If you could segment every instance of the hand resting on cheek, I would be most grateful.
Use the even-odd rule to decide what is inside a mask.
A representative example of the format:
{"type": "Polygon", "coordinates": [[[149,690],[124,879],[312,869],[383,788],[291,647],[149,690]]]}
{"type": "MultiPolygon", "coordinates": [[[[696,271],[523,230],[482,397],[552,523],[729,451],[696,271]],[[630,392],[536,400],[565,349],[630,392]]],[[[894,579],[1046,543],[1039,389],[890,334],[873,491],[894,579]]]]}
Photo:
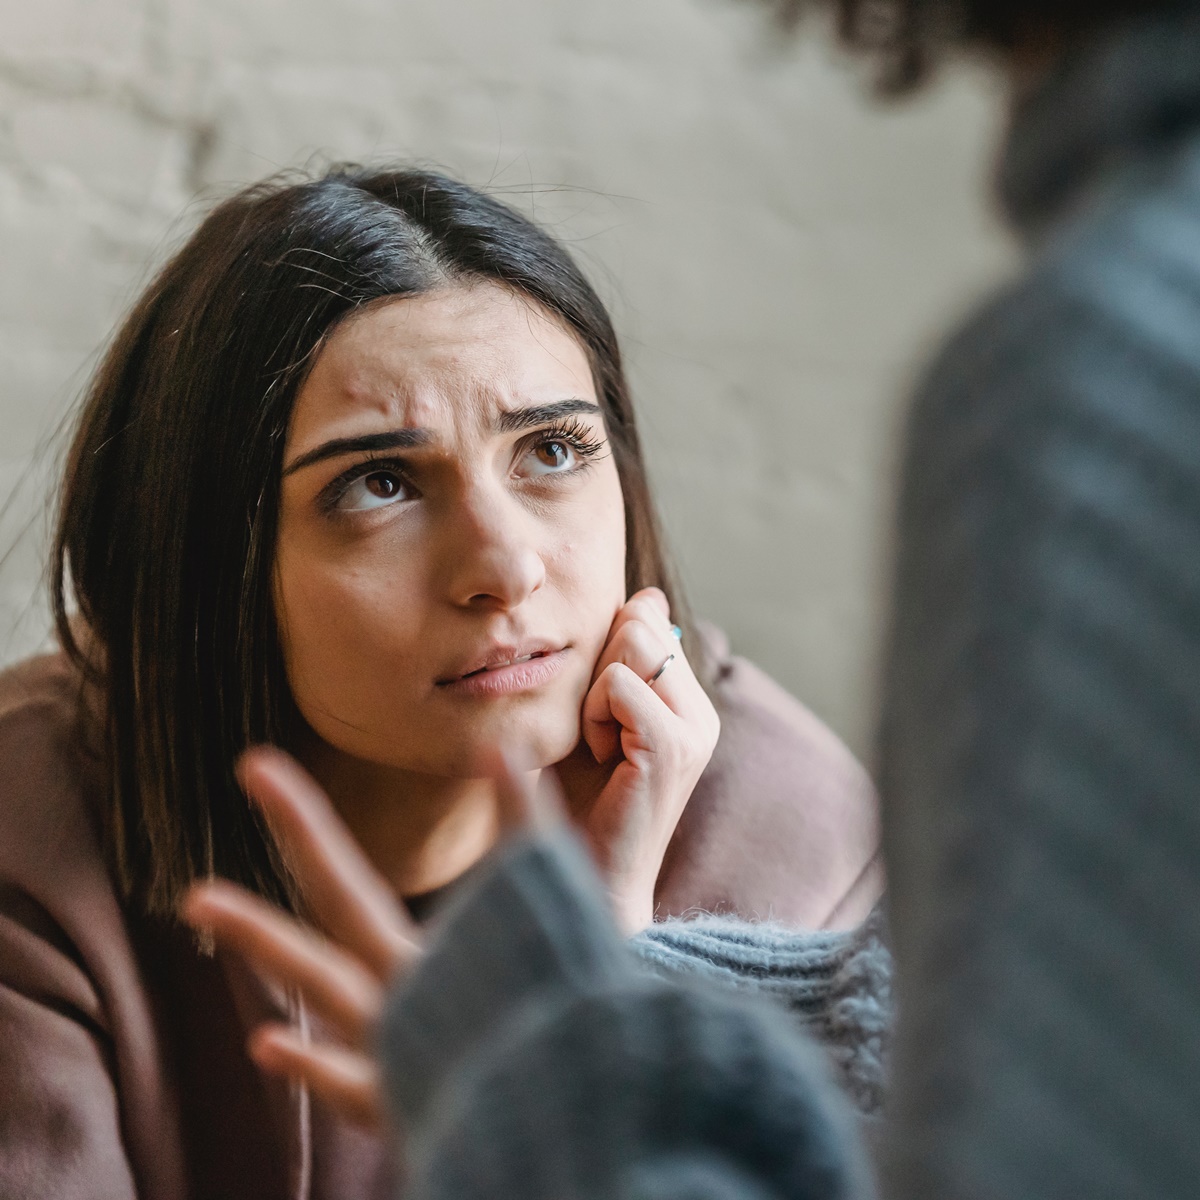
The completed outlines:
{"type": "Polygon", "coordinates": [[[720,730],[719,716],[686,658],[672,628],[668,600],[661,590],[652,586],[636,593],[617,613],[582,707],[582,737],[577,750],[557,767],[571,813],[587,840],[611,894],[616,922],[630,936],[649,925],[654,916],[654,891],[666,850],[693,789],[712,756],[720,730]]]}

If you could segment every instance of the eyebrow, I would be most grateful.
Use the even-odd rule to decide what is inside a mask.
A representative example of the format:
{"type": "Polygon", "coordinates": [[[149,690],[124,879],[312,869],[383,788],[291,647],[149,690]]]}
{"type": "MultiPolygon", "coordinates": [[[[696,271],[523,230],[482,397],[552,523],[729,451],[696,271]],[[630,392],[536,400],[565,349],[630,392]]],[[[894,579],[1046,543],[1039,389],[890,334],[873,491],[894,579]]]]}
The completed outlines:
{"type": "Polygon", "coordinates": [[[283,473],[285,477],[299,470],[324,460],[349,454],[411,448],[426,444],[432,439],[427,430],[406,428],[354,437],[332,439],[301,455],[284,469],[283,473]]]}
{"type": "Polygon", "coordinates": [[[601,412],[599,405],[593,402],[577,398],[571,398],[562,401],[503,412],[496,423],[497,431],[508,434],[573,415],[593,415],[601,412]]]}
{"type": "MultiPolygon", "coordinates": [[[[366,453],[400,449],[409,449],[429,444],[434,439],[429,430],[418,428],[405,428],[354,437],[332,439],[301,455],[283,470],[284,477],[319,462],[353,453],[366,453]]],[[[498,432],[513,433],[572,415],[592,415],[600,413],[600,407],[596,403],[577,398],[503,412],[494,426],[498,432]]]]}

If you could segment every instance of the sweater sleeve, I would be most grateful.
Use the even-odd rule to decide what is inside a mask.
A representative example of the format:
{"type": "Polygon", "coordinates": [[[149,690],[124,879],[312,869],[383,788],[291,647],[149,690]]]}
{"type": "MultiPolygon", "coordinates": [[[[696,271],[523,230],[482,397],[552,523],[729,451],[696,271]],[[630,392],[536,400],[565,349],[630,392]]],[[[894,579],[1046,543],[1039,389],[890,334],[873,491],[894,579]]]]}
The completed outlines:
{"type": "Polygon", "coordinates": [[[520,841],[506,848],[476,882],[450,905],[420,969],[393,994],[383,1028],[382,1049],[386,1065],[404,1064],[389,1074],[391,1097],[405,1126],[420,1125],[444,1081],[471,1060],[482,1044],[531,1002],[628,977],[635,969],[606,910],[599,886],[576,839],[564,832],[553,837],[520,841]]]}
{"type": "Polygon", "coordinates": [[[1028,278],[994,302],[951,343],[918,393],[910,421],[897,540],[895,605],[883,676],[880,772],[900,1018],[895,1046],[891,1168],[897,1195],[931,1197],[1006,1194],[1194,1196],[1200,1172],[1200,1029],[1196,1017],[1200,924],[1198,785],[1200,774],[1200,289],[1195,144],[1189,192],[1118,212],[1112,225],[1073,231],[1028,278]]]}
{"type": "Polygon", "coordinates": [[[849,1095],[864,1115],[877,1115],[882,1106],[891,1017],[891,957],[885,942],[885,915],[879,905],[858,928],[846,932],[800,931],[777,924],[753,924],[733,918],[709,916],[658,923],[634,938],[630,945],[643,964],[660,977],[680,976],[766,997],[785,1007],[799,1027],[824,1047],[849,1095]]]}
{"type": "Polygon", "coordinates": [[[540,1199],[685,1196],[756,1200],[769,1196],[856,1200],[871,1195],[870,1173],[850,1107],[832,1082],[822,1054],[776,1008],[666,972],[646,971],[616,933],[583,850],[565,836],[509,846],[447,913],[422,966],[393,992],[385,1012],[380,1045],[387,1090],[405,1147],[409,1200],[540,1199]]]}

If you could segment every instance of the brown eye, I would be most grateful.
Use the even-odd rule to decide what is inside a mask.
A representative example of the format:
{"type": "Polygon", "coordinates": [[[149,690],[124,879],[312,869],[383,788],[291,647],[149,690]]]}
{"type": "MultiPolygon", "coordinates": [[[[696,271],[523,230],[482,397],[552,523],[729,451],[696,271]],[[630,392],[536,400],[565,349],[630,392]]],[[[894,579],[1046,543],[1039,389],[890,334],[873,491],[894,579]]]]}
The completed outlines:
{"type": "Polygon", "coordinates": [[[343,511],[359,511],[378,508],[412,499],[414,494],[410,486],[402,475],[393,470],[376,469],[351,481],[345,488],[335,506],[343,511]]]}
{"type": "Polygon", "coordinates": [[[402,488],[400,480],[394,475],[388,472],[377,472],[365,477],[364,483],[367,490],[378,499],[390,499],[398,495],[402,488]]]}
{"type": "Polygon", "coordinates": [[[550,437],[529,447],[522,461],[521,470],[526,477],[535,478],[561,474],[566,475],[578,468],[581,462],[581,455],[573,443],[563,438],[550,437]]]}

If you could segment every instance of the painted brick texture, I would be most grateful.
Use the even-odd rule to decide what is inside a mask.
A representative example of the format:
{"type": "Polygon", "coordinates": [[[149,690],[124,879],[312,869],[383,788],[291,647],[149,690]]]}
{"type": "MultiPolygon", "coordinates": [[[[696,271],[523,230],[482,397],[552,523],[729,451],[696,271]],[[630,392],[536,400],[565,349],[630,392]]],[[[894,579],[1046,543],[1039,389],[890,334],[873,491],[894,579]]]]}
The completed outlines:
{"type": "Polygon", "coordinates": [[[66,418],[108,333],[152,268],[220,194],[282,168],[343,159],[432,161],[536,214],[572,245],[611,306],[625,340],[659,497],[696,610],[726,626],[736,644],[799,694],[861,751],[869,742],[872,665],[882,599],[892,443],[906,383],[933,333],[1008,262],[1009,249],[987,214],[982,186],[999,107],[978,78],[961,74],[916,102],[885,112],[815,31],[789,47],[773,46],[754,7],[734,0],[514,0],[38,0],[3,0],[0,45],[0,481],[0,657],[11,660],[39,642],[47,627],[39,594],[46,507],[66,418]]]}

